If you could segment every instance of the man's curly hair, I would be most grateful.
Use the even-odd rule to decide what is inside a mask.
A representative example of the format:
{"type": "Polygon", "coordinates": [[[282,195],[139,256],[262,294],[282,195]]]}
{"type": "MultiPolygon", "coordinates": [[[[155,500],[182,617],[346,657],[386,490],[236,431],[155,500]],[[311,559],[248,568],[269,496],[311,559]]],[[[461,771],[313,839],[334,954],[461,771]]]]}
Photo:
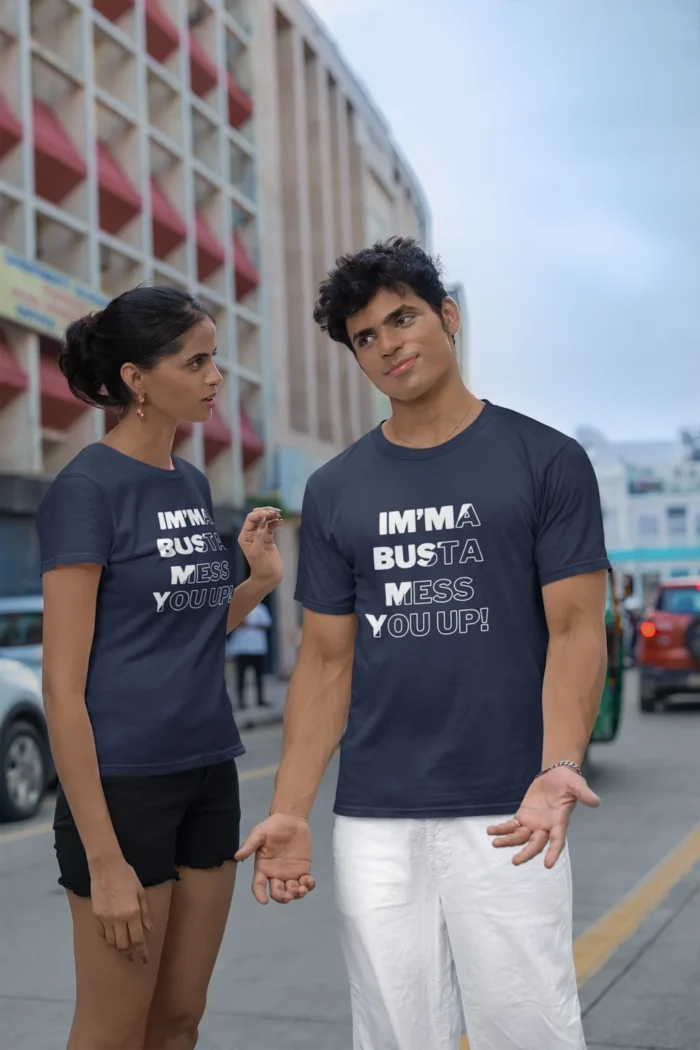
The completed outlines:
{"type": "Polygon", "coordinates": [[[320,285],[319,297],[314,310],[314,320],[336,342],[344,344],[355,352],[347,332],[346,319],[362,310],[380,290],[385,289],[404,294],[409,290],[429,304],[436,313],[442,316],[442,303],[448,294],[443,283],[440,263],[421,248],[414,238],[394,237],[386,241],[379,242],[354,254],[347,254],[338,259],[335,267],[320,285]]]}

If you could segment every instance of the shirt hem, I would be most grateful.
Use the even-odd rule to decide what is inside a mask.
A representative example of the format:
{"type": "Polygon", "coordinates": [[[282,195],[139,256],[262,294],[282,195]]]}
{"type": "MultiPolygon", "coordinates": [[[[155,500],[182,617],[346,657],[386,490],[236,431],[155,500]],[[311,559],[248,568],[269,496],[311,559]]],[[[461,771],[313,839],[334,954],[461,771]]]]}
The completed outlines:
{"type": "Polygon", "coordinates": [[[122,765],[108,764],[99,766],[100,776],[152,776],[181,772],[206,766],[215,765],[241,756],[247,752],[242,742],[224,750],[208,754],[195,756],[174,762],[142,765],[122,765]]]}
{"type": "Polygon", "coordinates": [[[354,607],[340,607],[327,605],[308,600],[300,596],[295,596],[295,600],[304,608],[310,611],[330,615],[349,615],[355,612],[354,607]]]}
{"type": "Polygon", "coordinates": [[[374,818],[400,818],[433,819],[456,817],[483,816],[498,816],[516,812],[522,802],[522,795],[518,800],[503,801],[465,806],[467,805],[398,808],[390,807],[358,807],[346,806],[336,803],[334,807],[334,813],[339,816],[374,818]]]}
{"type": "Polygon", "coordinates": [[[541,586],[575,576],[591,572],[606,570],[611,572],[611,566],[608,558],[599,558],[573,564],[547,573],[540,576],[540,582],[541,586]]]}

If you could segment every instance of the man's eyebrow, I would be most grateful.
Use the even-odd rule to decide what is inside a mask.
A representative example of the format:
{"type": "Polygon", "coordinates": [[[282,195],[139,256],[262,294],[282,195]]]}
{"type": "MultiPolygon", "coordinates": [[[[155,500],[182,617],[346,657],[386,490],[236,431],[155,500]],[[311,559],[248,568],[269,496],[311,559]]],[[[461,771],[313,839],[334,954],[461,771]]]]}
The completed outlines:
{"type": "MultiPolygon", "coordinates": [[[[394,322],[408,310],[415,309],[404,303],[385,316],[381,322],[382,326],[394,322]]],[[[375,330],[372,326],[356,332],[352,339],[353,344],[362,337],[375,335],[375,330]]]]}
{"type": "Polygon", "coordinates": [[[386,325],[396,320],[405,313],[409,309],[413,309],[404,303],[385,316],[382,322],[382,325],[386,325]]]}

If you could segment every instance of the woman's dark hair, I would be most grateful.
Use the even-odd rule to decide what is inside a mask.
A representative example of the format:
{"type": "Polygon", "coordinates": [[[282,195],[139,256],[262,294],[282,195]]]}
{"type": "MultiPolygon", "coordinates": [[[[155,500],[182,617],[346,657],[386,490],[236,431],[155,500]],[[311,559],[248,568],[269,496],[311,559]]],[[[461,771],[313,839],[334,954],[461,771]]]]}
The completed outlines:
{"type": "Polygon", "coordinates": [[[174,287],[153,287],[141,286],[126,292],[114,299],[101,311],[83,317],[67,326],[59,356],[59,366],[75,396],[93,406],[105,408],[113,407],[125,412],[134,399],[120,374],[121,367],[129,361],[145,371],[155,366],[159,360],[180,350],[182,336],[196,324],[211,315],[194,297],[174,287]]]}
{"type": "Polygon", "coordinates": [[[382,288],[403,294],[408,289],[429,304],[436,313],[442,315],[442,304],[448,293],[443,285],[439,261],[423,250],[413,238],[394,237],[386,241],[377,243],[354,254],[348,254],[337,260],[335,269],[330,272],[319,288],[319,297],[314,310],[314,320],[334,341],[345,344],[355,352],[347,332],[346,319],[362,310],[382,288]]]}

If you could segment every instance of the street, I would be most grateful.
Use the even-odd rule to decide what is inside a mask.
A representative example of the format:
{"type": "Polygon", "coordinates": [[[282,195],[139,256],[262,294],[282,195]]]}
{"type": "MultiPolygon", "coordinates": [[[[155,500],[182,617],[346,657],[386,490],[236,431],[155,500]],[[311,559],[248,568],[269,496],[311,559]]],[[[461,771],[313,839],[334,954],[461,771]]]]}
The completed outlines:
{"type": "MultiPolygon", "coordinates": [[[[579,811],[574,816],[570,837],[574,874],[574,911],[577,960],[589,1050],[695,1050],[700,1044],[698,993],[700,973],[700,838],[698,830],[700,707],[689,702],[665,713],[642,716],[636,706],[636,674],[630,671],[622,731],[616,742],[593,749],[588,780],[604,801],[599,811],[579,811]]],[[[323,784],[313,815],[317,888],[311,899],[294,905],[259,907],[250,895],[250,865],[241,867],[231,919],[213,982],[199,1045],[204,1050],[293,1050],[351,1050],[348,994],[333,913],[330,849],[334,773],[332,769],[323,784]]],[[[49,829],[50,802],[32,826],[4,826],[0,832],[1,985],[0,1050],[62,1050],[72,1013],[73,982],[69,914],[57,878],[49,829]]],[[[240,761],[244,832],[265,815],[280,749],[280,727],[270,726],[246,733],[247,755],[240,761]]]]}

